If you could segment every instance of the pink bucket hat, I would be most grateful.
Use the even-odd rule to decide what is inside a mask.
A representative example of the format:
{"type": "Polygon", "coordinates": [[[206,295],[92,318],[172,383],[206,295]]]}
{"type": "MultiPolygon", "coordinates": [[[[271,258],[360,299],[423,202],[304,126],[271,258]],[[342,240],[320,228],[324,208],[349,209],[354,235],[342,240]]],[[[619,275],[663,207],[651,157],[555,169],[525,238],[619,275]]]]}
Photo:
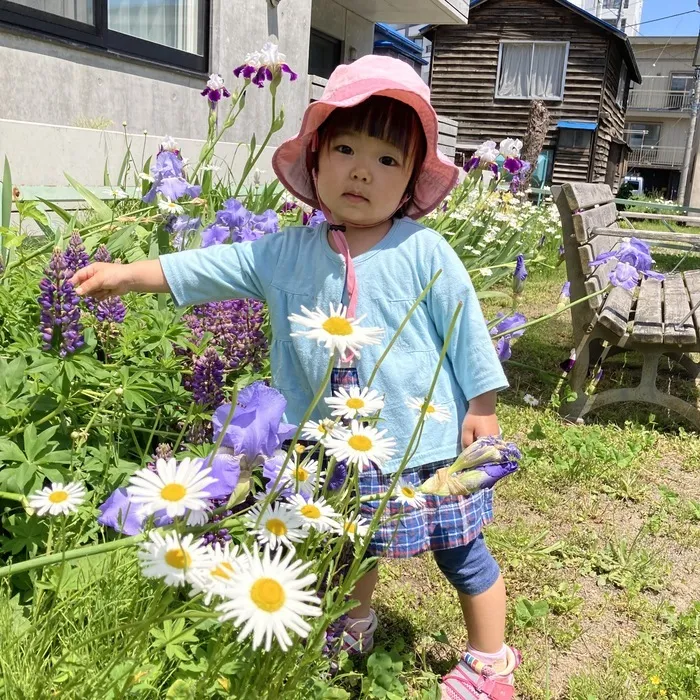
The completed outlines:
{"type": "Polygon", "coordinates": [[[438,150],[438,122],[436,113],[430,103],[430,89],[407,63],[390,57],[367,55],[350,64],[338,66],[332,74],[320,100],[308,105],[298,135],[282,143],[276,150],[272,159],[273,170],[284,186],[300,200],[317,209],[322,209],[317,197],[311,165],[311,149],[317,131],[334,109],[354,106],[375,95],[388,96],[411,106],[417,114],[422,125],[427,144],[426,156],[416,179],[412,196],[406,207],[406,216],[416,219],[434,210],[457,184],[459,169],[438,150]]]}

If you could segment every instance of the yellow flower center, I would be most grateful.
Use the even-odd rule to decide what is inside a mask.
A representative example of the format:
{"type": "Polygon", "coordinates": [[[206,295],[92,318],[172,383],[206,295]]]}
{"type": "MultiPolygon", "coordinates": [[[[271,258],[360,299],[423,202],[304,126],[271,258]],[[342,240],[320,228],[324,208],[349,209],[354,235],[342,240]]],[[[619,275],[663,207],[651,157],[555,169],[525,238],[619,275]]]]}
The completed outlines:
{"type": "Polygon", "coordinates": [[[273,613],[279,611],[284,605],[286,597],[285,592],[283,588],[278,581],[270,578],[260,578],[251,586],[250,595],[252,601],[257,607],[266,612],[273,613]]]}
{"type": "Polygon", "coordinates": [[[61,503],[68,500],[69,496],[68,492],[64,490],[60,490],[52,492],[47,499],[52,503],[56,504],[61,503]]]}
{"type": "Polygon", "coordinates": [[[301,508],[301,514],[306,517],[312,519],[317,519],[321,517],[321,513],[320,509],[316,506],[312,504],[307,504],[301,508]]]}
{"type": "Polygon", "coordinates": [[[406,497],[412,499],[415,497],[416,493],[415,489],[409,486],[405,486],[401,487],[401,489],[402,494],[406,497]]]}
{"type": "Polygon", "coordinates": [[[329,431],[327,427],[323,424],[319,424],[318,429],[321,434],[324,435],[328,434],[329,431]]]}
{"type": "Polygon", "coordinates": [[[299,444],[296,444],[295,446],[295,450],[297,454],[303,454],[303,453],[305,450],[304,446],[299,444]]]}
{"type": "Polygon", "coordinates": [[[234,572],[233,566],[228,562],[221,562],[216,568],[211,571],[211,575],[228,580],[234,572]]]}
{"type": "Polygon", "coordinates": [[[173,568],[180,569],[188,568],[191,564],[191,558],[189,554],[181,548],[175,548],[167,551],[165,555],[165,562],[173,568]]]}
{"type": "Polygon", "coordinates": [[[351,409],[362,409],[365,405],[365,401],[360,398],[351,398],[346,401],[346,406],[351,409]]]}
{"type": "Polygon", "coordinates": [[[431,414],[435,412],[436,410],[434,406],[435,405],[429,404],[426,410],[426,414],[431,414]]]}
{"type": "Polygon", "coordinates": [[[369,451],[372,447],[372,443],[371,439],[364,435],[353,435],[348,441],[349,446],[354,450],[364,452],[369,451]]]}
{"type": "Polygon", "coordinates": [[[331,335],[338,336],[345,336],[352,335],[353,331],[351,324],[344,318],[340,317],[331,317],[325,321],[322,326],[325,331],[331,335]]]}
{"type": "Polygon", "coordinates": [[[308,480],[310,475],[309,472],[302,467],[297,467],[294,471],[295,478],[300,482],[304,482],[308,480]]]}
{"type": "Polygon", "coordinates": [[[357,527],[356,523],[352,522],[346,522],[345,525],[345,531],[350,534],[355,534],[357,529],[357,527]]]}
{"type": "Polygon", "coordinates": [[[266,529],[274,535],[280,537],[286,535],[288,531],[288,528],[282,520],[275,518],[270,518],[266,523],[266,529]]]}
{"type": "Polygon", "coordinates": [[[173,502],[180,501],[186,494],[186,488],[180,484],[176,483],[170,483],[161,490],[161,497],[165,500],[173,502]]]}

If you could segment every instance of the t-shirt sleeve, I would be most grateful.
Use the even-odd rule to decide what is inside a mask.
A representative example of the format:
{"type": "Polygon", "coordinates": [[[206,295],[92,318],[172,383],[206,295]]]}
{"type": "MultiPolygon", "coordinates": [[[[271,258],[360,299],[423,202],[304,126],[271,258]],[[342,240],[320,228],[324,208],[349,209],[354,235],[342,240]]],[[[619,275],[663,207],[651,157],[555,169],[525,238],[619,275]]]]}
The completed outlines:
{"type": "Polygon", "coordinates": [[[273,232],[254,241],[215,245],[205,248],[189,250],[160,256],[161,265],[175,302],[178,307],[236,298],[253,298],[265,301],[271,279],[278,261],[284,238],[283,234],[273,232]]]}
{"type": "Polygon", "coordinates": [[[440,336],[445,338],[459,301],[463,305],[452,334],[447,352],[447,356],[453,367],[455,376],[468,400],[487,392],[506,388],[508,383],[491,339],[483,313],[471,280],[462,262],[448,243],[443,238],[437,245],[431,258],[431,277],[439,270],[443,270],[426,297],[429,312],[440,336]]]}

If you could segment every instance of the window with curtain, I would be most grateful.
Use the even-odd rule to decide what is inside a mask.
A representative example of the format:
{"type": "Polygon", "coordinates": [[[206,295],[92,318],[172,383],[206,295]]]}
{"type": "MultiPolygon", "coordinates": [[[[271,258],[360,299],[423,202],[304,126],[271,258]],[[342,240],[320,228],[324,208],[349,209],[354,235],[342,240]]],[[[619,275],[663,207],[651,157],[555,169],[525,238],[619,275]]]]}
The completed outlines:
{"type": "Polygon", "coordinates": [[[626,106],[629,85],[627,64],[623,63],[621,67],[616,97],[616,103],[623,108],[626,106]]]}
{"type": "Polygon", "coordinates": [[[144,58],[171,66],[196,71],[203,74],[208,70],[208,35],[210,8],[210,0],[0,0],[0,22],[21,27],[118,53],[144,58]]]}
{"type": "Polygon", "coordinates": [[[43,13],[54,15],[66,19],[90,25],[94,25],[93,0],[11,0],[10,5],[16,5],[43,13]]]}
{"type": "Polygon", "coordinates": [[[645,123],[629,123],[626,129],[628,136],[628,143],[632,148],[651,147],[658,146],[660,141],[661,128],[661,124],[645,123]]]}
{"type": "Polygon", "coordinates": [[[500,43],[499,60],[499,68],[496,94],[497,98],[561,100],[563,97],[568,49],[568,42],[509,42],[505,41],[500,43]]]}
{"type": "Polygon", "coordinates": [[[203,38],[200,29],[200,3],[205,0],[108,0],[108,25],[110,30],[192,54],[203,55],[203,38]]]}

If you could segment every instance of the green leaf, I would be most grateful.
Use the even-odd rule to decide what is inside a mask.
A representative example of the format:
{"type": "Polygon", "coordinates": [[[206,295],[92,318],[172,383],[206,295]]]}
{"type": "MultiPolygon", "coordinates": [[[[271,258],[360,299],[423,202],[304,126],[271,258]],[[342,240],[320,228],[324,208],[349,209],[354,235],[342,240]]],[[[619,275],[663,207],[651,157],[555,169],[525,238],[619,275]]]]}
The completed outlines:
{"type": "Polygon", "coordinates": [[[121,187],[125,187],[126,183],[125,178],[126,171],[128,166],[131,153],[130,152],[130,147],[127,147],[120,169],[117,181],[117,185],[121,187]]]}
{"type": "Polygon", "coordinates": [[[105,159],[103,182],[104,186],[109,187],[111,187],[111,183],[108,168],[108,159],[105,159]]]}
{"type": "MultiPolygon", "coordinates": [[[[69,223],[71,220],[71,215],[62,208],[54,203],[48,200],[38,197],[37,199],[50,209],[61,218],[64,222],[69,223]]],[[[55,243],[58,244],[58,241],[55,243]]]]}
{"type": "Polygon", "coordinates": [[[0,460],[16,462],[28,462],[27,458],[24,453],[17,444],[8,439],[0,438],[0,460]]]}
{"type": "MultiPolygon", "coordinates": [[[[10,166],[6,156],[4,162],[3,182],[0,201],[0,227],[9,228],[10,224],[12,204],[12,180],[10,166]]],[[[0,243],[0,252],[3,249],[0,243]]]]}
{"type": "Polygon", "coordinates": [[[23,434],[24,444],[24,450],[28,461],[34,462],[36,454],[35,449],[34,449],[37,437],[36,427],[33,422],[25,427],[23,434]]]}
{"type": "Polygon", "coordinates": [[[498,298],[509,299],[511,298],[511,294],[499,291],[489,290],[481,290],[476,292],[477,298],[481,300],[484,299],[489,299],[498,298]]]}
{"type": "Polygon", "coordinates": [[[83,198],[98,215],[101,219],[107,221],[112,218],[112,209],[104,202],[87,188],[75,180],[68,174],[64,173],[65,177],[71,185],[83,198]]]}
{"type": "Polygon", "coordinates": [[[530,440],[538,440],[545,439],[546,435],[542,428],[540,423],[538,421],[533,427],[530,433],[527,434],[527,438],[530,440]]]}

